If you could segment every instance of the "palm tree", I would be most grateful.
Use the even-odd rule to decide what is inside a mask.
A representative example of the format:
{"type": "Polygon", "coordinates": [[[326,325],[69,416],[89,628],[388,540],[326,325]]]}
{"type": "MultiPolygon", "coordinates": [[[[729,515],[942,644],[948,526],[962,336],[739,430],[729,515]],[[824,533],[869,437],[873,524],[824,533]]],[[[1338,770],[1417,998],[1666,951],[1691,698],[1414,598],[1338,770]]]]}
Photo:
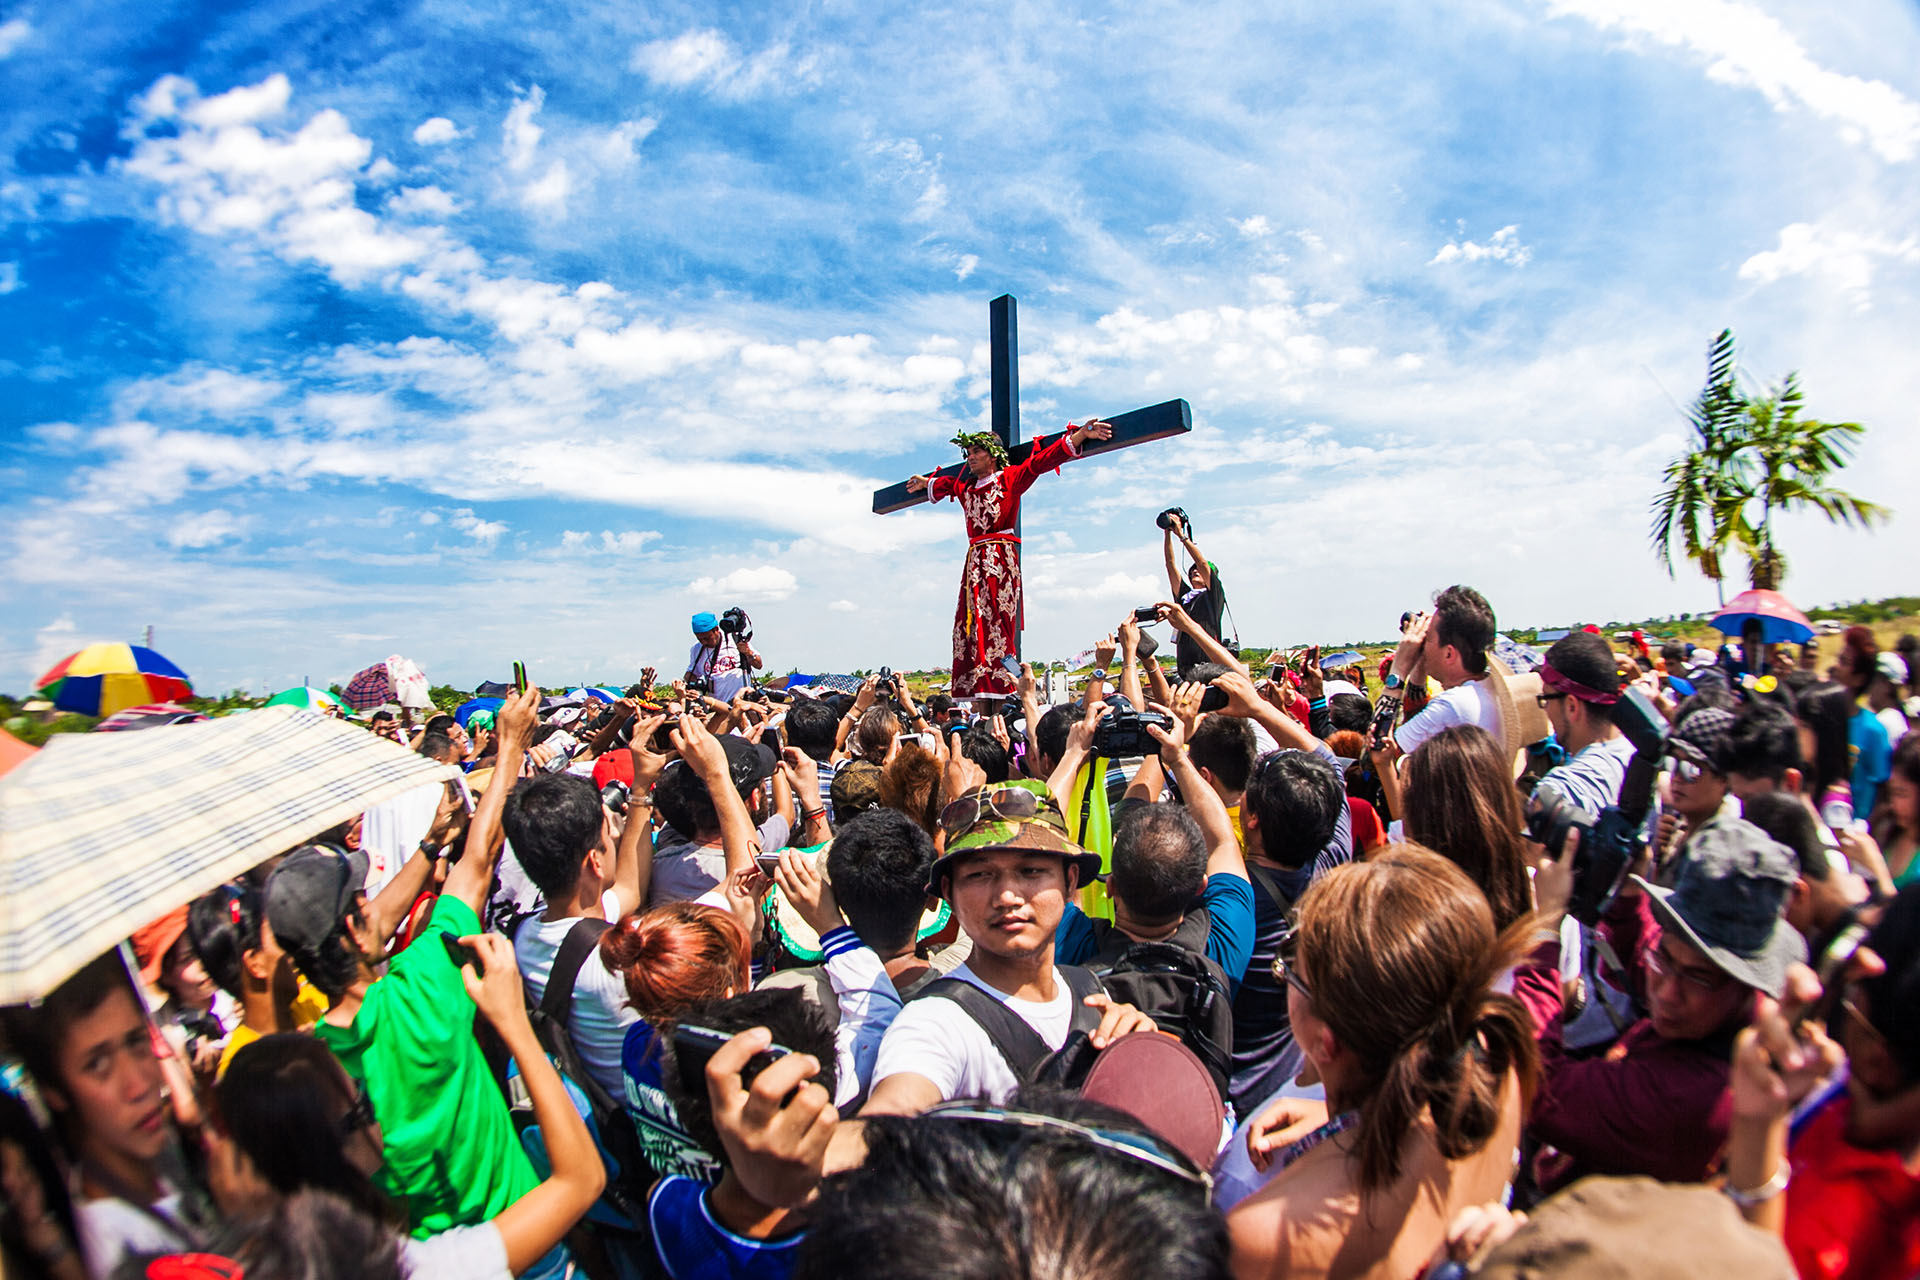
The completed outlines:
{"type": "Polygon", "coordinates": [[[1775,589],[1784,577],[1787,563],[1773,532],[1776,513],[1811,507],[1838,524],[1868,528],[1889,516],[1889,510],[1832,486],[1828,479],[1847,464],[1864,426],[1850,422],[1825,422],[1799,416],[1804,401],[1795,374],[1755,397],[1740,389],[1733,334],[1725,329],[1709,344],[1707,384],[1686,414],[1694,435],[1693,447],[1666,466],[1663,489],[1653,502],[1652,546],[1672,576],[1675,547],[1714,581],[1724,603],[1724,556],[1732,548],[1748,559],[1750,585],[1775,589]]]}

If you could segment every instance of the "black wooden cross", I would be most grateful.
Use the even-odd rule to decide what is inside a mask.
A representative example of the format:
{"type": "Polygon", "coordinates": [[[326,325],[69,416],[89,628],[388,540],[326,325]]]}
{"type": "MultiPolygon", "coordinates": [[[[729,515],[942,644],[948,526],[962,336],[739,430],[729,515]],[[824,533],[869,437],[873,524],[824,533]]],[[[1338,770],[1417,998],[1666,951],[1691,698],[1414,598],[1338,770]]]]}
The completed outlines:
{"type": "MultiPolygon", "coordinates": [[[[1020,440],[1018,399],[1016,302],[1012,295],[1001,295],[990,303],[991,331],[991,428],[1002,441],[1013,464],[1026,459],[1034,444],[1020,440]]],[[[1091,456],[1186,433],[1191,430],[1191,408],[1185,400],[1177,399],[1105,418],[1114,429],[1111,440],[1085,442],[1081,455],[1091,456]]],[[[887,515],[928,501],[928,494],[909,492],[905,480],[874,492],[873,512],[887,515]]],[[[936,469],[928,475],[957,474],[965,467],[964,458],[951,466],[936,469]]]]}

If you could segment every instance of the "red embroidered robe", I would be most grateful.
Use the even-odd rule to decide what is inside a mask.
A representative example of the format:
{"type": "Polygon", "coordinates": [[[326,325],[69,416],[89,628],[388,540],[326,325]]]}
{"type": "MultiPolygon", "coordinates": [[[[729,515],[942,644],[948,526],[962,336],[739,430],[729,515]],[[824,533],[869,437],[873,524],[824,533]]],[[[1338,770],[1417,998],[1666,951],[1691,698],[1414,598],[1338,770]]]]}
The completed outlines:
{"type": "Polygon", "coordinates": [[[953,627],[952,697],[961,698],[984,694],[1014,695],[1016,678],[1002,666],[1002,659],[1017,654],[1019,633],[1023,626],[1023,594],[1017,525],[1021,497],[1041,474],[1079,456],[1067,433],[1036,446],[1024,462],[1002,468],[984,480],[974,481],[969,474],[935,477],[928,486],[930,499],[958,498],[965,515],[969,539],[953,627]]]}

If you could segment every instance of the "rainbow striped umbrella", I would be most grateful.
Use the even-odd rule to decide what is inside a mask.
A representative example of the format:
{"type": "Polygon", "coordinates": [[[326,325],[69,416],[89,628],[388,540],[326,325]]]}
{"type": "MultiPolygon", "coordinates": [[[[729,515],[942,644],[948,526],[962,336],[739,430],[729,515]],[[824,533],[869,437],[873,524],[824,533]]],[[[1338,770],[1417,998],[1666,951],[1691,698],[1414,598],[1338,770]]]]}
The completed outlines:
{"type": "Polygon", "coordinates": [[[56,709],[92,716],[107,716],[131,707],[181,700],[192,696],[193,689],[185,673],[159,653],[148,648],[120,643],[94,643],[54,665],[39,681],[35,693],[52,701],[56,709]]]}

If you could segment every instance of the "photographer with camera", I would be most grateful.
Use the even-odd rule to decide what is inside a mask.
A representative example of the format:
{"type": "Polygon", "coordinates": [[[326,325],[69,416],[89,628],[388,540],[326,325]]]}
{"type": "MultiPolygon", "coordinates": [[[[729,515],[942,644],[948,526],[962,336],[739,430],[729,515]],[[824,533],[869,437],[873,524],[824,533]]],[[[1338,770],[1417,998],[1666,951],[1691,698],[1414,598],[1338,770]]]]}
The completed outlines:
{"type": "MultiPolygon", "coordinates": [[[[1217,566],[1206,559],[1192,538],[1191,521],[1183,509],[1175,507],[1161,512],[1155,522],[1163,531],[1163,556],[1172,598],[1194,622],[1196,631],[1203,632],[1217,643],[1221,641],[1226,601],[1217,566]],[[1176,537],[1189,555],[1190,563],[1184,575],[1179,571],[1174,546],[1176,537]]],[[[1175,650],[1178,679],[1187,680],[1192,666],[1214,660],[1204,652],[1193,633],[1183,629],[1177,633],[1175,650]]]]}
{"type": "Polygon", "coordinates": [[[1565,990],[1560,969],[1560,926],[1575,892],[1582,843],[1597,838],[1593,830],[1568,831],[1557,855],[1543,861],[1534,880],[1538,941],[1531,957],[1514,971],[1513,992],[1532,1014],[1543,1073],[1527,1134],[1544,1145],[1534,1169],[1543,1193],[1587,1175],[1644,1175],[1671,1182],[1701,1182],[1714,1167],[1728,1137],[1731,1118],[1730,1059],[1734,1040],[1752,1019],[1757,992],[1777,1000],[1785,994],[1788,966],[1805,960],[1808,948],[1784,917],[1798,872],[1794,854],[1757,827],[1740,819],[1715,818],[1694,834],[1674,887],[1667,890],[1634,874],[1602,915],[1600,930],[1625,965],[1633,996],[1648,1010],[1604,1056],[1574,1058],[1561,1037],[1565,990]]]}
{"type": "Polygon", "coordinates": [[[753,649],[751,621],[738,606],[727,609],[719,618],[707,610],[694,614],[689,622],[697,641],[691,649],[684,679],[689,689],[708,694],[723,703],[731,703],[735,696],[747,686],[751,672],[765,667],[764,659],[753,649]]]}

